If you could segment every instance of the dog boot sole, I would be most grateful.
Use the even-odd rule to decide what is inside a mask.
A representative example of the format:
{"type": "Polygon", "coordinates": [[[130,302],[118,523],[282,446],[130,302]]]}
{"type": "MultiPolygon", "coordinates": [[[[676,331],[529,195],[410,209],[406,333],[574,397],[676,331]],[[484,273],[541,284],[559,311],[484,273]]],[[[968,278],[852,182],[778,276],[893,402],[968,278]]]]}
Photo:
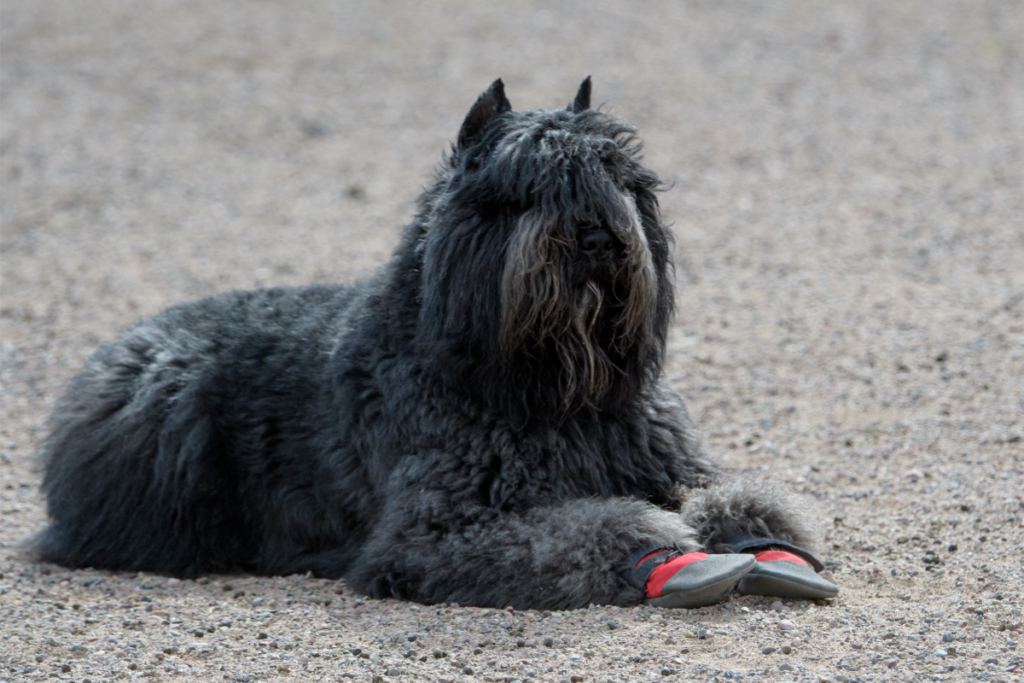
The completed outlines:
{"type": "Polygon", "coordinates": [[[797,599],[819,599],[835,597],[839,591],[838,587],[814,572],[809,566],[787,561],[773,561],[771,562],[758,562],[752,571],[745,575],[738,584],[737,589],[741,594],[797,599]]]}
{"type": "Polygon", "coordinates": [[[709,555],[706,559],[687,565],[664,584],[661,597],[647,599],[646,604],[657,607],[682,608],[694,608],[715,604],[722,601],[757,564],[753,556],[746,554],[724,554],[720,555],[709,555]]]}

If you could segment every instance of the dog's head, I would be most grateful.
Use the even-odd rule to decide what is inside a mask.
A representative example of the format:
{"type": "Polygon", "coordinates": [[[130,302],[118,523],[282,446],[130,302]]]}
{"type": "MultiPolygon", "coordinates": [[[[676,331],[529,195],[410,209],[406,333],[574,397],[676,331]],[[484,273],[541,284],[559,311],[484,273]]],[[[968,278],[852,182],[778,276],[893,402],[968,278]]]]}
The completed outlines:
{"type": "Polygon", "coordinates": [[[573,411],[582,407],[613,408],[632,398],[659,370],[673,299],[669,264],[670,237],[660,218],[656,196],[659,178],[641,165],[635,131],[590,108],[590,78],[586,79],[568,108],[551,111],[513,112],[500,79],[471,107],[436,185],[423,198],[415,246],[422,259],[420,336],[450,375],[473,385],[499,404],[573,411]]]}

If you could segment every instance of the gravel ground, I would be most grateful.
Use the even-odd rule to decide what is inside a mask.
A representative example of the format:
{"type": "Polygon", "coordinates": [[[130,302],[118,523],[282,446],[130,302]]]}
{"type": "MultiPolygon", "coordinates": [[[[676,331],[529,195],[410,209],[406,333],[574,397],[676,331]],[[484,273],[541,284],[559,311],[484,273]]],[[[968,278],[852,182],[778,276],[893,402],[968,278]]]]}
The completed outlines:
{"type": "Polygon", "coordinates": [[[1012,1],[668,2],[345,2],[4,0],[2,8],[2,297],[0,467],[0,680],[327,680],[744,681],[1023,680],[1022,605],[1024,536],[1024,3],[1012,1]],[[45,523],[31,457],[52,402],[92,349],[141,317],[178,302],[239,288],[359,279],[386,260],[416,196],[476,96],[499,75],[517,109],[562,106],[586,74],[594,75],[596,102],[642,130],[649,164],[673,184],[662,202],[675,228],[679,304],[665,371],[699,418],[709,445],[737,470],[774,473],[818,500],[839,599],[817,605],[748,597],[693,611],[596,608],[565,613],[512,612],[365,600],[340,583],[306,578],[211,577],[192,582],[156,576],[68,570],[26,561],[16,544],[45,523]]]}

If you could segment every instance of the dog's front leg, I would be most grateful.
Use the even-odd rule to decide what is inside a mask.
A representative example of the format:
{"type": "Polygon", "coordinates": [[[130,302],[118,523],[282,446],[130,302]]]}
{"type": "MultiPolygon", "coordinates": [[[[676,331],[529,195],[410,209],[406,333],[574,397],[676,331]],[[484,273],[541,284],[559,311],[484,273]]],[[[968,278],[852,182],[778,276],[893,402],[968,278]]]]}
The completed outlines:
{"type": "Polygon", "coordinates": [[[630,584],[625,560],[631,553],[644,546],[678,546],[687,551],[698,549],[692,529],[683,523],[679,515],[634,499],[582,499],[515,512],[503,511],[461,499],[459,495],[442,489],[407,487],[391,491],[385,512],[348,577],[354,589],[376,597],[398,597],[430,604],[444,602],[478,606],[553,609],[579,608],[592,604],[635,605],[645,598],[644,591],[630,584]]]}

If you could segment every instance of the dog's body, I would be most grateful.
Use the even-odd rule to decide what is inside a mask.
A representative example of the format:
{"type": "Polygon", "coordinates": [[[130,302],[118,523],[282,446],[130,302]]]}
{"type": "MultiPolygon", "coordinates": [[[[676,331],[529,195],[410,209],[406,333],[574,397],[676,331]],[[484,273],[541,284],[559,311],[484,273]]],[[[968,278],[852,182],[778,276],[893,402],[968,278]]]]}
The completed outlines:
{"type": "Polygon", "coordinates": [[[813,545],[811,526],[799,503],[771,484],[726,479],[702,449],[683,405],[659,377],[672,301],[670,236],[658,217],[656,176],[640,165],[632,131],[589,108],[589,78],[570,107],[555,111],[512,113],[499,80],[478,100],[463,125],[458,142],[391,261],[373,280],[358,285],[238,293],[174,308],[147,320],[96,352],[55,413],[43,455],[51,525],[34,541],[41,557],[67,565],[144,570],[184,576],[235,571],[344,577],[368,595],[505,607],[568,608],[594,603],[637,604],[644,594],[621,575],[625,556],[647,543],[716,550],[734,531],[751,530],[803,545],[813,545]]]}

